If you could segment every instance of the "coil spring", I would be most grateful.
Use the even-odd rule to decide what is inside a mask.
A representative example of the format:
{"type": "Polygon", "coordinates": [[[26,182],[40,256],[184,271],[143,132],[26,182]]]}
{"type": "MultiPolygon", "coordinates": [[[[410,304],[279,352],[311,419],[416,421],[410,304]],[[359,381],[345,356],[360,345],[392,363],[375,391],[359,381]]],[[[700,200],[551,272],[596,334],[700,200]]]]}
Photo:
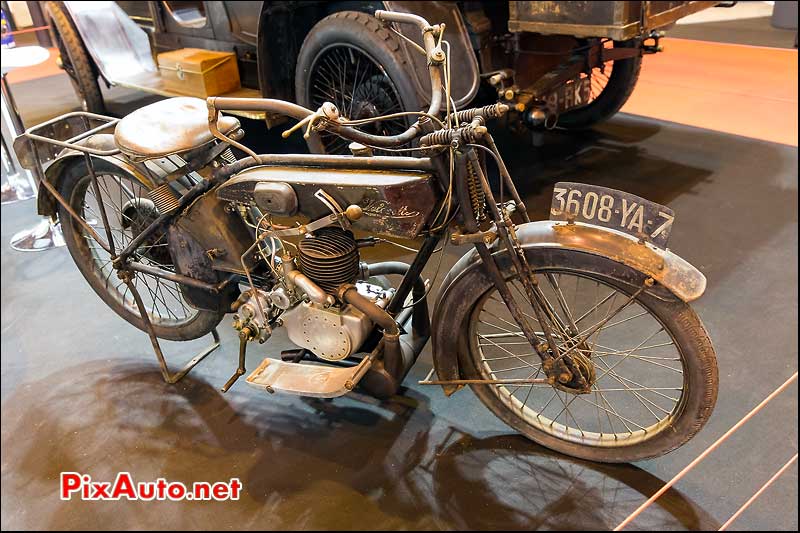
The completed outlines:
{"type": "Polygon", "coordinates": [[[479,108],[473,108],[456,112],[456,118],[459,124],[465,122],[470,122],[477,116],[481,116],[485,118],[497,118],[505,114],[508,109],[507,104],[495,104],[489,105],[479,108]]]}
{"type": "Polygon", "coordinates": [[[169,213],[179,207],[179,200],[175,191],[171,188],[169,184],[165,183],[151,190],[147,193],[150,198],[158,209],[161,214],[169,213]]]}
{"type": "Polygon", "coordinates": [[[228,164],[232,164],[236,162],[237,160],[235,156],[230,148],[225,149],[220,155],[220,157],[224,162],[228,164]]]}
{"type": "Polygon", "coordinates": [[[478,141],[478,135],[472,126],[466,126],[455,129],[448,129],[438,130],[428,134],[420,138],[420,145],[423,146],[449,145],[457,136],[460,137],[461,141],[467,143],[472,143],[478,141]]]}
{"type": "Polygon", "coordinates": [[[467,159],[466,163],[467,177],[467,184],[471,206],[476,220],[480,223],[485,217],[485,195],[478,175],[473,163],[467,159]]]}

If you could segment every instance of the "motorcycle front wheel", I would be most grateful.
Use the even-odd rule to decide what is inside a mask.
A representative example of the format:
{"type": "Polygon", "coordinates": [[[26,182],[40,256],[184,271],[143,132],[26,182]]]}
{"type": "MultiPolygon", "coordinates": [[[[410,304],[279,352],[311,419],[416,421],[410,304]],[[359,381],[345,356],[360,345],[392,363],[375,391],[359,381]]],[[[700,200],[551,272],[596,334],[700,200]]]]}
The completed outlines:
{"type": "MultiPolygon", "coordinates": [[[[558,452],[593,461],[608,462],[632,462],[662,455],[684,444],[702,428],[714,409],[718,386],[718,373],[713,346],[698,316],[689,305],[674,297],[643,292],[631,300],[638,287],[630,285],[631,275],[622,275],[625,266],[605,258],[562,248],[528,253],[530,262],[548,305],[562,326],[553,335],[562,352],[600,323],[605,324],[577,348],[593,362],[596,379],[589,394],[558,389],[547,383],[503,385],[472,385],[476,396],[499,418],[532,440],[558,452]],[[617,311],[627,301],[629,306],[617,311]]],[[[492,284],[477,294],[462,339],[462,376],[473,379],[545,379],[542,363],[492,284]]],[[[511,290],[539,337],[544,333],[517,277],[507,272],[511,290]]]]}
{"type": "MultiPolygon", "coordinates": [[[[106,235],[100,208],[101,202],[105,210],[117,253],[124,249],[159,213],[147,195],[147,191],[136,179],[115,166],[100,160],[93,162],[101,198],[96,197],[85,161],[80,159],[66,168],[58,185],[60,193],[70,205],[103,239],[106,235]]],[[[128,286],[119,279],[111,265],[111,257],[83,227],[59,204],[59,217],[65,242],[72,258],[87,281],[102,300],[121,317],[139,329],[146,331],[141,315],[128,286]]],[[[181,341],[191,340],[207,335],[221,320],[225,313],[194,309],[187,303],[177,283],[147,274],[137,273],[133,283],[141,297],[156,336],[163,339],[181,341]]],[[[150,242],[146,241],[134,252],[133,259],[149,265],[174,272],[175,268],[164,236],[150,242]]]]}

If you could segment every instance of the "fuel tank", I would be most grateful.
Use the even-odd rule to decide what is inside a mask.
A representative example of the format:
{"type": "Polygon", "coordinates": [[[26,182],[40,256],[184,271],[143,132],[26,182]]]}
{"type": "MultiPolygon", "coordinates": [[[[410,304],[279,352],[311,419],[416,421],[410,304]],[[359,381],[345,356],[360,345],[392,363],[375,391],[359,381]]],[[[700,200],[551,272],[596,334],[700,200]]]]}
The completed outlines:
{"type": "Polygon", "coordinates": [[[219,199],[258,206],[263,211],[279,216],[303,215],[313,221],[332,212],[315,194],[321,189],[336,201],[343,210],[352,205],[358,205],[363,210],[363,216],[353,224],[355,228],[379,235],[403,238],[415,238],[425,229],[437,206],[441,195],[436,179],[430,174],[423,171],[394,171],[371,169],[341,169],[288,166],[257,166],[243,171],[230,179],[217,189],[217,195],[219,199]]]}

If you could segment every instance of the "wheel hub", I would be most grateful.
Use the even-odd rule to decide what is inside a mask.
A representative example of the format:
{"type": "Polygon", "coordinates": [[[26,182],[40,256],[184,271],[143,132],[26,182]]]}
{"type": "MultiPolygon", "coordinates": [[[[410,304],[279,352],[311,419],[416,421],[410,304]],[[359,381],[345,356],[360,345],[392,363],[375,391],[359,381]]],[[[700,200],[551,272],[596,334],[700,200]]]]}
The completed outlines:
{"type": "MultiPolygon", "coordinates": [[[[160,214],[156,206],[150,199],[144,198],[135,198],[126,202],[122,208],[122,218],[121,222],[124,229],[131,231],[133,240],[135,239],[158,218],[160,214]]],[[[172,261],[166,246],[154,246],[161,237],[150,237],[143,242],[137,252],[141,250],[141,255],[159,263],[163,265],[170,265],[172,261]]]]}
{"type": "Polygon", "coordinates": [[[577,347],[560,352],[558,360],[553,356],[552,351],[547,350],[551,357],[543,362],[543,368],[551,385],[560,390],[573,394],[588,394],[596,380],[595,366],[591,359],[592,350],[584,340],[577,347]]]}

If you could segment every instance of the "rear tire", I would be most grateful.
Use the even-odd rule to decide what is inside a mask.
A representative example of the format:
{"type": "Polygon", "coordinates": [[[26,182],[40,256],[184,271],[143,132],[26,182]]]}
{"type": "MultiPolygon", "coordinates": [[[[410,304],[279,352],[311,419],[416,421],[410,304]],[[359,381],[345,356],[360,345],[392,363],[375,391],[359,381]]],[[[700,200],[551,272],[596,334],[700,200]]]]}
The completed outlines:
{"type": "Polygon", "coordinates": [[[101,114],[106,112],[102,94],[98,80],[98,72],[85,47],[80,36],[62,2],[48,1],[45,6],[45,11],[50,22],[50,30],[52,39],[60,53],[63,68],[67,73],[84,111],[101,114]]]}
{"type": "MultiPolygon", "coordinates": [[[[66,245],[76,265],[91,287],[108,306],[129,323],[143,331],[147,331],[132,297],[108,265],[102,266],[109,256],[72,217],[62,205],[58,203],[58,213],[66,245]]],[[[185,341],[204,336],[217,326],[225,313],[194,309],[182,299],[179,286],[173,282],[159,279],[158,283],[152,282],[155,278],[146,274],[136,273],[136,285],[148,310],[148,316],[157,337],[168,340],[185,341]],[[156,289],[148,295],[145,291],[153,291],[151,284],[156,289]]],[[[105,239],[105,231],[102,227],[102,219],[93,209],[90,215],[90,202],[95,201],[86,164],[82,158],[66,167],[58,186],[59,192],[84,219],[91,219],[94,229],[105,239]]],[[[121,202],[143,197],[138,192],[144,188],[134,178],[115,166],[102,160],[94,160],[94,166],[99,185],[102,179],[107,181],[100,185],[109,219],[109,224],[113,229],[118,253],[128,238],[126,230],[117,229],[112,211],[116,202],[116,193],[110,189],[114,182],[123,183],[128,191],[135,192],[130,196],[121,196],[121,202]]],[[[152,252],[143,251],[146,246],[139,247],[144,261],[151,263],[157,259],[160,267],[175,268],[171,264],[171,258],[164,243],[163,251],[157,251],[160,255],[151,261],[149,257],[152,252]]],[[[142,225],[131,223],[131,227],[142,225]]]]}
{"type": "MultiPolygon", "coordinates": [[[[612,70],[606,80],[598,67],[592,73],[594,77],[600,78],[600,82],[606,82],[590,103],[582,107],[565,112],[559,116],[557,126],[567,129],[585,129],[610,118],[620,110],[632,93],[636,85],[641,68],[642,56],[637,56],[631,58],[610,62],[612,70]]],[[[614,48],[632,48],[637,46],[636,41],[631,40],[613,42],[614,48]]],[[[593,93],[597,82],[592,81],[593,93]]]]}

